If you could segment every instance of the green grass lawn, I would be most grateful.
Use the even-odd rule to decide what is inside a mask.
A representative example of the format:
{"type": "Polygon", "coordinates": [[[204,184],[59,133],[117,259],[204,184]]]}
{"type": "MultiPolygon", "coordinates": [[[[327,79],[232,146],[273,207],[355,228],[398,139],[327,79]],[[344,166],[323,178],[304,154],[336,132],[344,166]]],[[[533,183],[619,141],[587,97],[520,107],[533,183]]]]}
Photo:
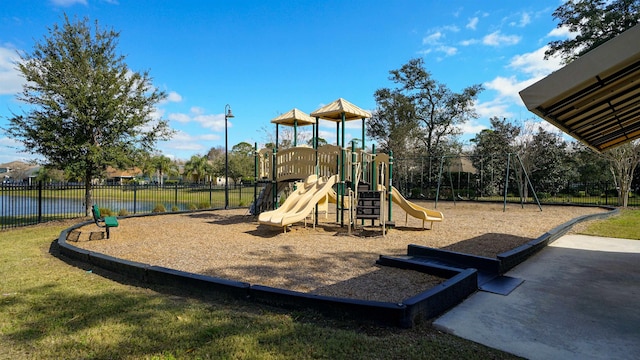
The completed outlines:
{"type": "Polygon", "coordinates": [[[599,220],[589,223],[585,229],[580,231],[581,234],[607,237],[622,238],[640,240],[640,210],[623,209],[620,214],[604,220],[599,220]]]}
{"type": "Polygon", "coordinates": [[[94,272],[87,268],[74,266],[50,254],[50,246],[64,228],[70,226],[70,222],[39,225],[0,232],[0,359],[237,359],[509,359],[513,356],[432,329],[428,324],[407,330],[331,320],[310,312],[291,312],[228,298],[205,299],[195,294],[177,294],[167,289],[149,289],[107,274],[94,272]]]}

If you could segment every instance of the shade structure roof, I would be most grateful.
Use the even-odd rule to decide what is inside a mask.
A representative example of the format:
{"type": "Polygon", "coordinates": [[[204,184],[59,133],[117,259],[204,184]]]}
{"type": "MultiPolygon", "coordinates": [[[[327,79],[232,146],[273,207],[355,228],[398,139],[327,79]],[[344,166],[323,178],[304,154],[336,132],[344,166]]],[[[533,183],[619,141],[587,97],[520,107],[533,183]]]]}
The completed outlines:
{"type": "Polygon", "coordinates": [[[371,112],[364,110],[342,98],[339,98],[333,102],[318,109],[311,113],[311,117],[316,117],[322,119],[333,121],[341,121],[343,112],[345,117],[345,121],[367,118],[371,118],[371,112]]]}
{"type": "Polygon", "coordinates": [[[273,119],[270,122],[283,125],[294,126],[294,125],[301,126],[314,124],[316,123],[315,119],[310,116],[297,108],[293,108],[292,110],[273,119]]]}
{"type": "Polygon", "coordinates": [[[600,152],[640,137],[640,25],[636,25],[560,69],[520,92],[521,97],[528,109],[593,149],[600,152]]]}

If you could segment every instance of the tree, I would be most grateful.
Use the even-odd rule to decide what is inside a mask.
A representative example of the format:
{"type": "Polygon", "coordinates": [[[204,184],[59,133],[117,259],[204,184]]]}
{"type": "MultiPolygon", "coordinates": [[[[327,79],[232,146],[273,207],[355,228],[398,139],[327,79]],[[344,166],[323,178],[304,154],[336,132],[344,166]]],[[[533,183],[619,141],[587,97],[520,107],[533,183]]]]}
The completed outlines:
{"type": "Polygon", "coordinates": [[[582,190],[587,194],[591,194],[594,188],[599,185],[612,182],[612,173],[602,170],[609,168],[609,161],[580,142],[573,142],[568,151],[575,170],[575,181],[581,184],[582,190]]]}
{"type": "MultiPolygon", "coordinates": [[[[523,165],[529,176],[537,191],[547,192],[552,194],[556,194],[561,190],[568,180],[571,174],[566,150],[567,144],[558,133],[549,132],[538,126],[537,132],[533,136],[527,146],[521,150],[523,154],[523,165]]],[[[523,189],[527,189],[526,185],[523,189]]]]}
{"type": "Polygon", "coordinates": [[[212,173],[212,167],[208,160],[207,156],[194,155],[185,163],[184,170],[186,176],[191,179],[195,178],[198,182],[206,180],[206,177],[212,173]]]}
{"type": "Polygon", "coordinates": [[[566,64],[572,61],[637,24],[640,20],[640,0],[569,0],[555,10],[553,14],[554,19],[559,19],[558,28],[565,27],[576,36],[563,40],[550,41],[548,49],[545,53],[545,60],[558,53],[566,64]]]}
{"type": "MultiPolygon", "coordinates": [[[[390,80],[400,85],[399,91],[407,97],[413,107],[412,113],[417,122],[416,139],[421,142],[425,151],[428,156],[439,156],[444,154],[448,151],[445,145],[453,143],[452,139],[458,136],[461,132],[460,126],[472,118],[477,118],[474,108],[474,102],[479,94],[483,89],[482,85],[476,84],[463,89],[461,93],[456,93],[452,91],[445,85],[433,79],[431,75],[424,67],[423,59],[417,58],[411,60],[399,69],[390,71],[390,80]]],[[[394,95],[394,91],[388,93],[394,95]]]]}
{"type": "Polygon", "coordinates": [[[244,177],[254,177],[254,147],[250,144],[246,142],[242,142],[233,146],[230,154],[229,155],[229,176],[234,179],[234,183],[244,177]]]}
{"type": "MultiPolygon", "coordinates": [[[[321,137],[318,137],[317,140],[317,144],[318,148],[320,147],[328,144],[327,140],[321,137]]],[[[313,147],[314,138],[313,137],[309,139],[308,139],[306,143],[308,146],[313,147]]],[[[267,147],[269,146],[264,146],[267,147]]]]}
{"type": "Polygon", "coordinates": [[[515,153],[517,149],[516,144],[516,138],[520,135],[521,129],[520,127],[508,122],[506,118],[500,119],[493,116],[490,120],[491,127],[480,132],[470,141],[475,144],[472,154],[472,162],[475,168],[480,171],[480,191],[482,195],[498,195],[504,188],[507,164],[507,154],[515,153]]]}
{"type": "Polygon", "coordinates": [[[398,90],[392,90],[385,88],[376,91],[374,95],[377,106],[377,108],[372,114],[372,118],[366,123],[367,129],[367,135],[377,140],[380,150],[386,152],[393,151],[394,154],[406,154],[409,144],[412,139],[411,135],[417,128],[418,124],[416,120],[415,112],[415,108],[410,98],[398,90]]]}
{"type": "Polygon", "coordinates": [[[157,155],[152,158],[152,164],[154,169],[157,174],[158,182],[159,185],[162,186],[164,181],[164,176],[165,174],[169,175],[176,172],[176,168],[175,164],[171,160],[171,159],[166,156],[162,155],[157,155]]]}
{"type": "Polygon", "coordinates": [[[36,181],[51,182],[62,182],[65,180],[64,171],[56,169],[50,167],[42,166],[39,170],[35,179],[36,181]]]}
{"type": "Polygon", "coordinates": [[[151,149],[157,140],[170,138],[172,133],[166,120],[153,119],[154,105],[166,97],[165,93],[153,88],[148,72],[139,73],[130,70],[124,62],[125,57],[115,53],[119,34],[113,30],[101,30],[96,22],[94,28],[90,28],[88,18],[71,23],[65,14],[63,24],[53,26],[42,42],[37,42],[32,53],[21,54],[17,65],[25,80],[22,92],[17,96],[18,100],[30,105],[29,110],[10,118],[7,133],[22,143],[26,152],[41,155],[47,165],[64,169],[74,176],[83,178],[85,186],[85,211],[88,215],[92,202],[92,180],[100,176],[108,165],[120,168],[130,167],[139,149],[151,149]]]}
{"type": "Polygon", "coordinates": [[[608,150],[602,154],[609,162],[610,170],[614,178],[615,184],[618,191],[618,204],[626,208],[628,204],[629,192],[630,192],[634,173],[640,161],[640,140],[636,140],[608,150]]]}

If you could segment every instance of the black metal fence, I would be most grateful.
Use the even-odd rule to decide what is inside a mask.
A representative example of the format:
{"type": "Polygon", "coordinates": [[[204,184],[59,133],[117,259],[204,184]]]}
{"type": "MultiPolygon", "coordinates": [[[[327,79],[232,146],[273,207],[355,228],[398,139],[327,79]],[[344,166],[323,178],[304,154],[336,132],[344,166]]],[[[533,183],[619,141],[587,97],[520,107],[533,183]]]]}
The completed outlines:
{"type": "MultiPolygon", "coordinates": [[[[544,204],[602,205],[619,206],[617,190],[612,183],[602,182],[567,183],[561,185],[561,191],[553,192],[540,191],[534,183],[535,194],[523,179],[513,174],[499,178],[500,172],[480,174],[462,171],[446,171],[441,174],[437,171],[418,171],[421,167],[400,160],[394,163],[393,184],[407,198],[423,200],[454,200],[497,201],[535,203],[537,199],[544,204]]],[[[225,188],[211,183],[201,184],[140,185],[134,183],[126,185],[93,185],[92,200],[108,215],[123,215],[203,209],[223,209],[225,205],[225,188]]],[[[0,229],[4,229],[36,224],[53,220],[79,218],[91,215],[85,213],[85,185],[75,183],[53,184],[40,182],[33,185],[19,184],[7,184],[0,186],[0,229]]],[[[261,184],[229,185],[228,208],[248,208],[262,188],[261,184]]],[[[639,184],[633,184],[628,206],[640,207],[639,184]]]]}
{"type": "MultiPolygon", "coordinates": [[[[126,185],[95,185],[92,189],[92,199],[107,215],[111,214],[120,216],[156,212],[204,209],[221,209],[225,207],[225,187],[213,185],[212,183],[198,184],[142,185],[133,183],[126,185]]],[[[78,218],[87,216],[85,202],[85,184],[72,183],[54,184],[39,182],[32,185],[24,184],[5,184],[0,187],[0,229],[36,224],[53,220],[78,218]]],[[[248,207],[254,199],[254,184],[242,185],[230,185],[228,191],[228,208],[248,207]]]]}
{"type": "MultiPolygon", "coordinates": [[[[496,166],[487,161],[483,167],[474,166],[471,160],[466,161],[453,157],[444,161],[440,158],[425,158],[395,159],[393,171],[393,184],[406,198],[430,200],[452,200],[499,201],[535,203],[537,198],[540,203],[555,204],[596,205],[621,206],[618,199],[618,191],[613,181],[586,181],[582,182],[570,181],[552,182],[551,177],[531,180],[525,172],[518,167],[517,158],[512,158],[512,163],[508,166],[506,157],[496,166]]],[[[627,206],[640,207],[640,181],[633,182],[627,206]]]]}

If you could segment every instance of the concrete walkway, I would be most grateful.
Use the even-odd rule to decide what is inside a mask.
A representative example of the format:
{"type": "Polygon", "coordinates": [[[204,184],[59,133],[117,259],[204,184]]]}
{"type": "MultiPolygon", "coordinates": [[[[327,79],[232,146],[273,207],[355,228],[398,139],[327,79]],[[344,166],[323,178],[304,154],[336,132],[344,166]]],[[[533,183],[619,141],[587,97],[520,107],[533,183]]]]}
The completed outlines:
{"type": "Polygon", "coordinates": [[[479,291],[450,311],[434,321],[434,326],[442,330],[479,343],[530,359],[640,359],[640,241],[577,235],[565,235],[522,264],[505,275],[524,279],[524,283],[506,296],[479,291]]]}

